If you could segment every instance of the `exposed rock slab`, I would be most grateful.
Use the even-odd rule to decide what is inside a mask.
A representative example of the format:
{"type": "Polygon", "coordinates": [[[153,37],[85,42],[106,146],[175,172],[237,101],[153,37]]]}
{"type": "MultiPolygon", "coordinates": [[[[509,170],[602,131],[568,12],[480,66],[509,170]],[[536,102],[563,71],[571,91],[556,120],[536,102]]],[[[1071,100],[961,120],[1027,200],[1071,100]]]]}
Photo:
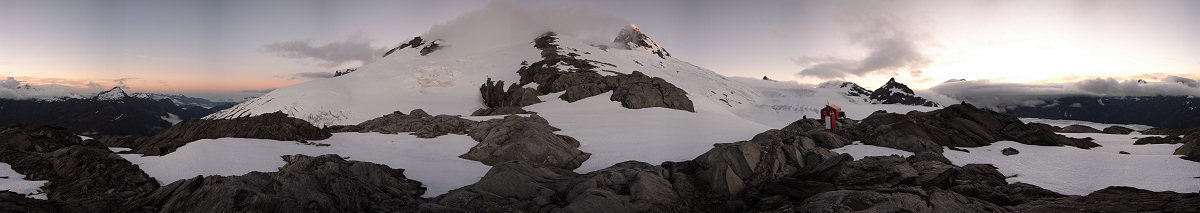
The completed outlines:
{"type": "Polygon", "coordinates": [[[402,132],[407,132],[420,138],[432,138],[443,135],[450,134],[466,134],[468,128],[476,123],[470,120],[464,119],[457,116],[443,115],[432,116],[420,109],[415,109],[406,114],[398,111],[380,117],[365,121],[357,125],[359,132],[377,132],[385,134],[394,134],[402,132]]]}

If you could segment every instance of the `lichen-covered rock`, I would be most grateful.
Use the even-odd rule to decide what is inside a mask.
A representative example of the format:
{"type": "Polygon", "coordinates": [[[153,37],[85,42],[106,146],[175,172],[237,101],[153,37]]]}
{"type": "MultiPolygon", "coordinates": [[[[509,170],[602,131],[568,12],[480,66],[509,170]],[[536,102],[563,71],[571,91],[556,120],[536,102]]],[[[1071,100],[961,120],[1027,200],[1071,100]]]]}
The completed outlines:
{"type": "Polygon", "coordinates": [[[842,169],[835,182],[840,189],[848,189],[861,190],[893,187],[902,182],[910,182],[918,176],[918,172],[903,158],[895,156],[869,156],[846,164],[844,169],[842,169]]]}
{"type": "Polygon", "coordinates": [[[1200,212],[1200,194],[1196,193],[1156,192],[1128,187],[1118,186],[1110,186],[1110,187],[1093,192],[1085,196],[1074,196],[1061,199],[1050,199],[1031,202],[1016,206],[1012,209],[1023,212],[1200,212]]]}
{"type": "Polygon", "coordinates": [[[174,182],[150,193],[144,194],[128,202],[122,211],[173,212],[415,212],[424,200],[420,197],[425,191],[420,182],[407,179],[403,174],[404,170],[367,162],[347,161],[336,155],[325,155],[314,157],[300,155],[282,156],[287,163],[277,172],[253,172],[238,176],[220,176],[196,177],[174,182]]]}
{"type": "Polygon", "coordinates": [[[808,199],[801,205],[790,210],[805,212],[899,212],[1006,212],[1005,209],[985,201],[963,196],[950,191],[935,189],[928,190],[910,187],[898,187],[896,188],[887,188],[870,191],[861,191],[841,190],[822,193],[808,199]]]}

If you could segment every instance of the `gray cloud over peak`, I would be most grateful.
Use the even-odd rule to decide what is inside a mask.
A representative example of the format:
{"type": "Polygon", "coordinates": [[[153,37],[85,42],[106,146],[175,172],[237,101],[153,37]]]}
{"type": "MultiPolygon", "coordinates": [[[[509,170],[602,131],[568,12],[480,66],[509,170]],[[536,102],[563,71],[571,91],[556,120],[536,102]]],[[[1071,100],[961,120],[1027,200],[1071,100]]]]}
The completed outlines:
{"type": "Polygon", "coordinates": [[[860,45],[867,49],[867,56],[857,59],[835,56],[805,56],[794,58],[793,62],[804,68],[796,75],[801,76],[809,76],[824,79],[835,79],[850,76],[863,76],[878,73],[906,73],[919,74],[919,72],[910,72],[928,66],[932,60],[920,50],[925,41],[926,34],[925,29],[912,23],[908,20],[883,10],[875,9],[852,9],[848,24],[858,25],[859,29],[848,32],[847,37],[852,43],[860,45]]]}
{"type": "Polygon", "coordinates": [[[995,82],[987,80],[974,80],[949,82],[930,88],[928,92],[947,98],[940,101],[963,101],[983,107],[1000,110],[1011,107],[1020,106],[1028,106],[1048,103],[1047,101],[1058,98],[1076,96],[1200,96],[1200,89],[1194,83],[1190,85],[1185,82],[1194,82],[1196,80],[1177,76],[1165,77],[1162,82],[1139,82],[1135,80],[1118,80],[1111,78],[1096,78],[1064,83],[1013,83],[995,82]]]}
{"type": "Polygon", "coordinates": [[[259,51],[276,54],[281,57],[297,59],[313,60],[317,61],[317,66],[326,67],[333,67],[352,62],[358,62],[365,64],[372,62],[379,58],[386,47],[373,47],[369,44],[372,40],[360,35],[353,35],[345,40],[333,42],[315,47],[310,40],[297,40],[278,42],[264,45],[259,51]]]}

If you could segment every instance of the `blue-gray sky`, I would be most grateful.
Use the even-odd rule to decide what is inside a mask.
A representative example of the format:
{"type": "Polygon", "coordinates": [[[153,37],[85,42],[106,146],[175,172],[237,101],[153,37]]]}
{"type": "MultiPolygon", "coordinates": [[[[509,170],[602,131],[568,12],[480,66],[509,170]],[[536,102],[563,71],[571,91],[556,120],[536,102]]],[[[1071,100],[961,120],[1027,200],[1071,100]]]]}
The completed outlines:
{"type": "MultiPolygon", "coordinates": [[[[1159,79],[1169,75],[1198,77],[1200,66],[1200,5],[1200,1],[793,1],[655,1],[619,0],[573,2],[573,7],[617,17],[637,26],[678,58],[729,76],[762,77],[811,83],[834,79],[852,80],[869,87],[878,86],[893,76],[919,88],[929,87],[951,78],[984,79],[1012,82],[1056,82],[1098,77],[1159,79]]],[[[77,86],[127,86],[132,90],[164,92],[234,92],[282,87],[360,64],[381,48],[388,48],[460,15],[486,6],[488,1],[66,1],[0,0],[0,75],[31,83],[77,86]]],[[[511,1],[516,5],[537,5],[543,2],[511,1]]]]}

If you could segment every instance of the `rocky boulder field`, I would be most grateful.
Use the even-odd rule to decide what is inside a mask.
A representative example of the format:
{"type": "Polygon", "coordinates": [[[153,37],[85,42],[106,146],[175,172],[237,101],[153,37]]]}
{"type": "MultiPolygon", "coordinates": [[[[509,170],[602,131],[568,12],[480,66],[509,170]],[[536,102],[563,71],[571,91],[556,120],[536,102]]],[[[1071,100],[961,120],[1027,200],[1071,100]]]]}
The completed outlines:
{"type": "MultiPolygon", "coordinates": [[[[459,156],[493,166],[478,182],[431,198],[419,197],[426,190],[420,182],[406,178],[404,169],[344,159],[336,155],[309,156],[297,155],[279,156],[287,163],[277,171],[228,176],[199,176],[162,185],[96,140],[84,139],[59,127],[14,125],[0,129],[0,160],[31,180],[47,180],[45,201],[6,191],[0,192],[0,212],[174,212],[181,211],[248,212],[276,211],[297,212],[740,212],[1080,212],[1111,211],[1200,212],[1200,195],[1196,192],[1155,192],[1117,185],[1082,196],[1068,196],[1025,183],[1008,183],[994,165],[982,164],[955,165],[941,154],[941,146],[976,147],[1004,140],[1043,146],[1097,147],[1094,142],[1053,134],[1053,129],[1025,124],[1013,118],[968,105],[954,105],[941,110],[903,114],[877,113],[861,121],[839,120],[847,127],[835,132],[824,131],[817,120],[799,120],[783,128],[765,131],[745,141],[716,144],[707,152],[687,161],[652,164],[632,160],[583,174],[571,171],[591,155],[578,150],[579,142],[554,132],[559,130],[535,114],[474,121],[446,115],[432,116],[417,109],[407,114],[398,112],[357,125],[319,129],[295,119],[275,118],[271,115],[244,119],[222,120],[227,125],[243,128],[224,136],[193,132],[213,132],[201,121],[176,127],[150,139],[155,147],[179,147],[158,145],[209,137],[253,137],[300,141],[328,137],[329,132],[350,131],[415,134],[422,137],[449,134],[468,135],[480,144],[459,156]],[[914,152],[910,157],[878,156],[859,158],[829,150],[845,146],[855,141],[914,152]]],[[[1177,153],[1194,160],[1200,149],[1200,130],[1179,131],[1178,143],[1184,143],[1177,153]]],[[[169,148],[149,149],[170,152],[169,148]]]]}

